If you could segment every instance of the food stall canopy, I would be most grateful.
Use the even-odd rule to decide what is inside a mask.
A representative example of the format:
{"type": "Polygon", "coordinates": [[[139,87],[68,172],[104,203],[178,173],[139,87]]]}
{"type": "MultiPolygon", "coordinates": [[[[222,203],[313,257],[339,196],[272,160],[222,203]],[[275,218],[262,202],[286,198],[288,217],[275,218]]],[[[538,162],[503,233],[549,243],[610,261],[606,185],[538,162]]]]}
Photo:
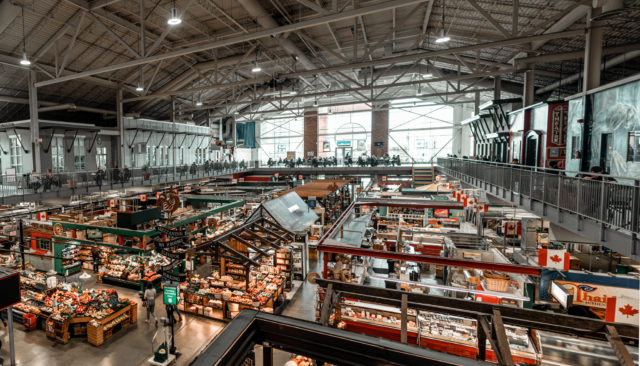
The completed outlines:
{"type": "Polygon", "coordinates": [[[325,242],[326,244],[342,246],[346,246],[360,248],[365,237],[366,230],[371,218],[371,213],[356,218],[354,214],[349,216],[342,226],[341,230],[336,230],[325,242]]]}
{"type": "Polygon", "coordinates": [[[348,179],[319,179],[294,188],[284,193],[286,194],[290,192],[295,192],[301,197],[306,198],[311,197],[315,197],[319,199],[329,195],[335,192],[345,185],[351,181],[348,179]]]}
{"type": "Polygon", "coordinates": [[[265,202],[261,204],[261,208],[265,210],[280,226],[296,234],[304,234],[308,227],[314,223],[319,219],[318,215],[312,210],[306,204],[296,192],[290,192],[282,196],[265,202]]]}

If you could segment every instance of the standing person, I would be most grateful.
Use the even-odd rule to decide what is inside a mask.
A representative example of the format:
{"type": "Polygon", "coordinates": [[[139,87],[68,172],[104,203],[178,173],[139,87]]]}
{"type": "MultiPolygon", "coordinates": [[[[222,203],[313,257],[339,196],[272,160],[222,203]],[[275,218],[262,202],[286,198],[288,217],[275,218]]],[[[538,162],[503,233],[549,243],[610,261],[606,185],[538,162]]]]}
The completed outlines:
{"type": "Polygon", "coordinates": [[[145,291],[143,297],[147,311],[146,312],[146,318],[145,322],[149,323],[150,315],[154,318],[156,325],[157,323],[157,319],[154,312],[156,291],[151,282],[147,282],[145,291]]]}
{"type": "Polygon", "coordinates": [[[182,321],[182,317],[177,306],[175,305],[166,305],[166,309],[167,317],[169,318],[173,318],[175,313],[177,316],[178,314],[178,318],[176,321],[174,317],[174,319],[177,323],[178,322],[182,321]]]}
{"type": "Polygon", "coordinates": [[[100,255],[100,250],[97,246],[93,246],[91,250],[91,253],[93,261],[93,269],[95,273],[98,273],[99,269],[100,255]]]}

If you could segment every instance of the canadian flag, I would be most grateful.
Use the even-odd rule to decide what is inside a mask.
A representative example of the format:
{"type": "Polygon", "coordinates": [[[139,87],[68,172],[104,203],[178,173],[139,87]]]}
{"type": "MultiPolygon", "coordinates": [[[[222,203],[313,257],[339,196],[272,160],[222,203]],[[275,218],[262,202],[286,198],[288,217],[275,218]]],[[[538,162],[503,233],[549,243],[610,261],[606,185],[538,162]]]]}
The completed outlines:
{"type": "Polygon", "coordinates": [[[568,271],[570,267],[570,254],[564,249],[548,249],[542,248],[539,249],[538,264],[545,267],[558,269],[568,271]]]}
{"type": "Polygon", "coordinates": [[[638,325],[640,319],[639,312],[640,314],[639,300],[637,297],[633,297],[622,295],[607,298],[607,306],[605,316],[605,321],[609,322],[624,323],[638,325]]]}
{"type": "Polygon", "coordinates": [[[38,212],[37,215],[37,221],[47,221],[48,219],[48,213],[46,212],[38,212]]]}
{"type": "Polygon", "coordinates": [[[141,202],[146,202],[147,200],[147,195],[145,194],[143,194],[139,196],[141,202]]]}
{"type": "Polygon", "coordinates": [[[109,207],[111,208],[115,208],[116,206],[116,200],[115,200],[111,199],[113,200],[109,200],[109,207]]]}

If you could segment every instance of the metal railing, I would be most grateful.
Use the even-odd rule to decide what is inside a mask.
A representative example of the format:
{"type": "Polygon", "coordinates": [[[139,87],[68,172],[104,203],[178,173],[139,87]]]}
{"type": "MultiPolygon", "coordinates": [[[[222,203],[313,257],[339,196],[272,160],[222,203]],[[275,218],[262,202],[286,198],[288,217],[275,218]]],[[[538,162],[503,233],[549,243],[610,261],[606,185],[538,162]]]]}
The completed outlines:
{"type": "Polygon", "coordinates": [[[591,173],[560,170],[456,158],[438,158],[437,165],[445,170],[447,174],[463,181],[487,184],[501,188],[561,210],[577,214],[616,229],[622,229],[637,233],[640,227],[640,177],[620,177],[591,173]]]}
{"type": "Polygon", "coordinates": [[[227,164],[218,166],[208,165],[186,166],[178,167],[160,167],[121,169],[116,168],[96,171],[51,173],[28,173],[6,174],[0,175],[0,197],[18,196],[41,193],[58,192],[72,194],[80,194],[98,191],[103,191],[133,187],[175,183],[243,172],[251,170],[246,164],[227,164]]]}

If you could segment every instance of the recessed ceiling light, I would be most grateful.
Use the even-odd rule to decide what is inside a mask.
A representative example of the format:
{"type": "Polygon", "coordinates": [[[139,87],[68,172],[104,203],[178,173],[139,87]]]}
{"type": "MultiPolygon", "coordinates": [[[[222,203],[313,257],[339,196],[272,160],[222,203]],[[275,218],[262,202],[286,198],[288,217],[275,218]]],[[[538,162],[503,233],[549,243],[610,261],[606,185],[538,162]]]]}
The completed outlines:
{"type": "Polygon", "coordinates": [[[289,93],[291,95],[297,95],[297,91],[294,90],[289,93]]]}
{"type": "Polygon", "coordinates": [[[447,35],[445,34],[444,29],[443,29],[440,34],[440,35],[435,41],[435,43],[444,43],[449,42],[451,38],[447,35]]]}
{"type": "Polygon", "coordinates": [[[31,64],[30,60],[27,59],[26,56],[20,60],[20,64],[24,66],[30,66],[31,64]]]}
{"type": "Polygon", "coordinates": [[[429,78],[433,77],[433,74],[431,73],[424,73],[426,74],[422,74],[423,78],[429,78]]]}

